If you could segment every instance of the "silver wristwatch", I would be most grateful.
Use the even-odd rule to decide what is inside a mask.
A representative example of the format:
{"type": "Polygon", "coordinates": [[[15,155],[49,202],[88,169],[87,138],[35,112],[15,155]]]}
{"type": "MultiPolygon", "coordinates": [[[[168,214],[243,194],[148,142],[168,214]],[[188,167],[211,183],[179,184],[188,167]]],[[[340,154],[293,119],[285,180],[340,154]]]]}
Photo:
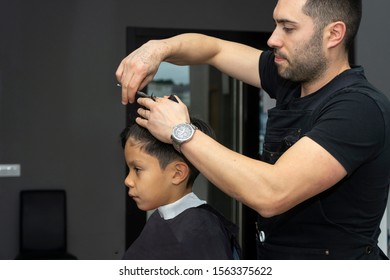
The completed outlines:
{"type": "Polygon", "coordinates": [[[173,145],[176,150],[181,153],[181,144],[182,144],[191,140],[197,128],[196,126],[190,123],[182,123],[177,125],[173,128],[171,136],[172,142],[173,145]]]}

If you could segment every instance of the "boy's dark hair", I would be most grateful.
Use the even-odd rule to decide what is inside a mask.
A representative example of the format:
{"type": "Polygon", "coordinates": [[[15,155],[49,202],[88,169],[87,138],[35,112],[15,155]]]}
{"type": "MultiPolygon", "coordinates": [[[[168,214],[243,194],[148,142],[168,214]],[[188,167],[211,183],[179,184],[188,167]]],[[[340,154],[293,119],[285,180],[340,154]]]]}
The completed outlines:
{"type": "MultiPolygon", "coordinates": [[[[199,172],[181,153],[177,152],[171,144],[164,143],[155,138],[147,129],[142,127],[135,122],[135,118],[131,116],[130,120],[130,124],[124,129],[120,135],[121,137],[122,147],[124,148],[128,139],[130,138],[140,143],[142,150],[148,154],[158,159],[161,169],[165,169],[168,164],[176,160],[180,160],[185,162],[189,167],[190,171],[189,176],[187,187],[192,186],[195,180],[199,174],[199,172]]],[[[197,127],[201,131],[211,137],[215,138],[214,132],[208,124],[201,120],[193,117],[191,119],[191,123],[197,127]]]]}
{"type": "Polygon", "coordinates": [[[307,0],[307,1],[303,8],[303,12],[307,15],[313,18],[316,25],[317,31],[322,31],[324,27],[333,22],[337,21],[341,21],[345,23],[347,28],[345,38],[345,48],[347,52],[352,45],[358,31],[361,20],[362,14],[362,0],[307,0]]]}

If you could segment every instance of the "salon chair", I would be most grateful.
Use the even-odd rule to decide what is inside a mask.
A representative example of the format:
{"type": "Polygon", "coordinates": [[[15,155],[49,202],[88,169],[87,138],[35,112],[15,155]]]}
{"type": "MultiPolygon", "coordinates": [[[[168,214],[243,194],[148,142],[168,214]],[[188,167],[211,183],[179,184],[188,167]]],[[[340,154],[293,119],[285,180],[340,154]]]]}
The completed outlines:
{"type": "Polygon", "coordinates": [[[19,253],[15,259],[31,260],[35,259],[42,260],[49,260],[54,259],[58,260],[69,259],[76,259],[75,256],[67,252],[67,213],[66,194],[64,190],[25,190],[20,192],[20,205],[19,246],[19,253]]]}

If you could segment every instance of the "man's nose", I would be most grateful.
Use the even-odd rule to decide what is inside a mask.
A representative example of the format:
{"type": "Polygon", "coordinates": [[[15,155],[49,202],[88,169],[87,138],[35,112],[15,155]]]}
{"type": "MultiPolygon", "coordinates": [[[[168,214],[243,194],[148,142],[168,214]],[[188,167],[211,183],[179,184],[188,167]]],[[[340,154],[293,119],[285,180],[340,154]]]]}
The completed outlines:
{"type": "Polygon", "coordinates": [[[283,47],[282,46],[282,41],[276,30],[276,28],[271,35],[267,42],[268,46],[274,49],[283,47]]]}

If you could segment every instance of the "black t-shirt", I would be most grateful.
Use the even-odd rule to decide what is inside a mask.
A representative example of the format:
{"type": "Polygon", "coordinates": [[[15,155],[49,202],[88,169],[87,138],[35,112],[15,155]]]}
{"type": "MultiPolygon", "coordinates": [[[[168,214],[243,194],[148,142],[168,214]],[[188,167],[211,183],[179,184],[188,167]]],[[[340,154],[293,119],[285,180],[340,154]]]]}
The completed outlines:
{"type": "Polygon", "coordinates": [[[359,76],[359,80],[341,91],[328,101],[315,117],[312,128],[305,134],[324,148],[343,165],[349,175],[328,191],[322,202],[324,213],[331,221],[366,236],[372,236],[381,220],[387,201],[390,171],[390,104],[387,98],[366,81],[362,67],[356,67],[341,74],[328,84],[316,92],[308,96],[300,98],[300,85],[283,79],[278,75],[272,52],[268,51],[262,54],[259,66],[262,88],[280,104],[288,104],[288,110],[303,110],[309,108],[331,89],[332,83],[339,82],[344,79],[346,74],[352,73],[359,76]]]}

